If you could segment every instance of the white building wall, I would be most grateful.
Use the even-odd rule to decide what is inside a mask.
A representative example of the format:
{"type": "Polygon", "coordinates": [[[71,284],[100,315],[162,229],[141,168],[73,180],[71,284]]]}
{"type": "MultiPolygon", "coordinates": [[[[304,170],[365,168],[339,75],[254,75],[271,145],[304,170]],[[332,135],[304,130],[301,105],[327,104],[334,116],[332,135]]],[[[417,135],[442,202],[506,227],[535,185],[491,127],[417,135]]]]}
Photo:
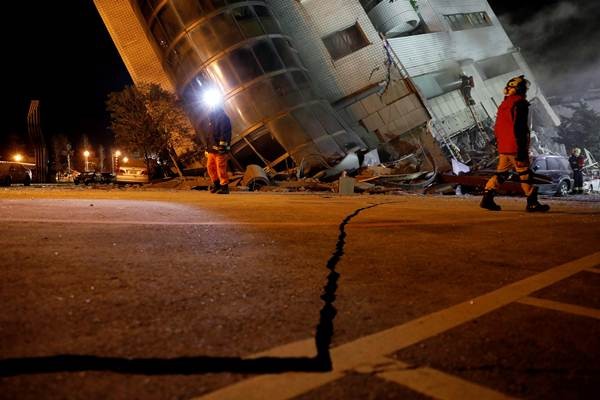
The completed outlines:
{"type": "Polygon", "coordinates": [[[420,17],[416,12],[409,0],[397,0],[393,2],[387,1],[381,2],[368,12],[368,16],[378,31],[384,33],[387,37],[396,36],[411,31],[417,26],[420,21],[420,17]]]}
{"type": "Polygon", "coordinates": [[[420,8],[429,6],[439,15],[465,13],[482,11],[486,11],[489,15],[493,14],[493,11],[486,0],[419,0],[418,2],[420,8]]]}
{"type": "Polygon", "coordinates": [[[502,26],[492,26],[452,32],[450,34],[450,38],[456,59],[461,60],[467,59],[480,60],[508,53],[513,50],[513,45],[509,38],[504,33],[502,26]]]}
{"type": "Polygon", "coordinates": [[[385,78],[385,54],[383,44],[378,33],[358,0],[305,0],[301,1],[279,0],[268,0],[269,3],[287,32],[292,36],[295,45],[310,72],[311,76],[316,83],[319,93],[332,103],[336,101],[361,90],[372,84],[379,82],[385,78]],[[349,55],[334,61],[323,43],[322,38],[337,31],[342,30],[357,22],[371,44],[349,55]]]}
{"type": "MultiPolygon", "coordinates": [[[[547,105],[530,70],[509,38],[486,0],[419,0],[419,13],[431,33],[393,38],[388,40],[395,54],[412,77],[453,69],[473,77],[476,86],[471,93],[476,103],[473,109],[480,121],[485,120],[488,116],[493,120],[503,96],[502,91],[507,80],[516,75],[524,74],[533,82],[529,97],[537,97],[542,105],[547,105]],[[477,12],[486,12],[492,22],[491,26],[452,31],[443,15],[477,12]],[[489,79],[481,74],[476,62],[511,53],[515,61],[515,70],[489,79]]],[[[291,36],[316,85],[317,92],[332,103],[351,96],[384,80],[386,75],[385,52],[377,31],[358,0],[268,0],[287,33],[291,36]],[[369,45],[341,59],[333,61],[321,38],[355,24],[359,24],[369,41],[369,45]]],[[[389,103],[381,102],[380,107],[369,107],[373,95],[339,111],[354,117],[369,129],[382,134],[398,132],[428,119],[428,115],[423,109],[416,112],[408,107],[400,107],[406,99],[396,98],[389,103]],[[398,122],[411,120],[407,115],[412,112],[419,116],[405,125],[398,122]],[[388,124],[387,118],[394,118],[390,110],[398,110],[398,116],[388,124]]],[[[427,101],[434,118],[438,120],[433,126],[444,126],[437,134],[449,134],[473,127],[475,121],[460,92],[454,91],[427,101]]],[[[549,106],[544,108],[554,122],[558,124],[558,119],[549,106]]]]}
{"type": "MultiPolygon", "coordinates": [[[[342,100],[336,110],[358,131],[366,130],[377,134],[380,140],[388,141],[427,122],[430,117],[423,105],[402,79],[396,78],[385,93],[370,93],[387,78],[386,55],[383,42],[373,24],[358,0],[304,0],[300,1],[280,0],[268,0],[285,32],[290,35],[315,84],[317,93],[332,103],[342,100]],[[321,38],[358,23],[370,44],[338,60],[333,60],[321,38]]],[[[364,134],[360,136],[372,147],[377,146],[378,138],[372,135],[364,134]]]]}
{"type": "MultiPolygon", "coordinates": [[[[475,87],[470,94],[476,102],[475,110],[482,119],[489,115],[494,120],[497,109],[503,98],[503,89],[510,78],[523,74],[533,83],[528,94],[531,100],[538,100],[555,125],[560,123],[558,118],[547,102],[526,62],[516,49],[486,0],[419,0],[419,10],[424,21],[430,29],[441,31],[419,35],[387,39],[410,76],[414,77],[460,66],[463,73],[474,77],[475,87]],[[517,66],[515,70],[489,79],[480,75],[473,63],[505,54],[512,54],[517,66]],[[456,31],[452,31],[443,15],[476,12],[486,11],[492,22],[492,26],[456,31]]],[[[454,102],[460,97],[457,90],[454,94],[448,94],[431,99],[428,102],[436,119],[441,119],[449,134],[453,130],[467,128],[472,118],[468,118],[469,112],[466,104],[462,101],[463,110],[449,113],[448,107],[461,104],[454,102]]]]}
{"type": "Polygon", "coordinates": [[[513,49],[513,45],[500,25],[453,32],[449,31],[387,39],[388,41],[411,76],[417,76],[456,66],[461,60],[470,59],[475,61],[505,54],[513,49]]]}
{"type": "Polygon", "coordinates": [[[138,13],[137,9],[128,1],[94,0],[95,5],[134,83],[151,82],[158,83],[166,90],[174,92],[175,87],[169,76],[163,68],[159,51],[155,47],[149,33],[142,22],[143,18],[138,13]]]}
{"type": "Polygon", "coordinates": [[[459,65],[456,62],[455,52],[448,32],[431,33],[419,35],[388,39],[391,47],[408,72],[410,76],[417,76],[437,71],[459,65]]]}

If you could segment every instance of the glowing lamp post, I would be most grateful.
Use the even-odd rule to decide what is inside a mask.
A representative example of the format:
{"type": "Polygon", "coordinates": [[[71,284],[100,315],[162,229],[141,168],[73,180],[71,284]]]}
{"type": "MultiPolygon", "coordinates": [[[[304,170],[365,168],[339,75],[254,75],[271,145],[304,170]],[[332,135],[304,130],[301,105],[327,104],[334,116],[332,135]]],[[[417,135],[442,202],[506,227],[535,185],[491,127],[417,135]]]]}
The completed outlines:
{"type": "Polygon", "coordinates": [[[23,160],[23,156],[20,154],[15,154],[14,157],[13,157],[16,162],[21,162],[23,160]]]}
{"type": "Polygon", "coordinates": [[[88,170],[88,158],[90,154],[90,152],[86,150],[83,153],[83,154],[85,158],[85,172],[89,171],[88,170]]]}

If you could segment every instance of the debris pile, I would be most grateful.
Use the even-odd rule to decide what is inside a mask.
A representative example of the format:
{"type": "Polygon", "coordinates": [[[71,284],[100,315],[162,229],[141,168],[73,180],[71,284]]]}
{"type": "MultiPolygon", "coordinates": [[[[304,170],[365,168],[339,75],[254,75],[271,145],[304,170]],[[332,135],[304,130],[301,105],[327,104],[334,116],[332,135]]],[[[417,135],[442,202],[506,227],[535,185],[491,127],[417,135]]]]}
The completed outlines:
{"type": "MultiPolygon", "coordinates": [[[[379,153],[376,149],[364,154],[350,153],[339,163],[334,167],[324,170],[313,176],[302,176],[302,171],[296,167],[282,172],[267,171],[258,165],[247,165],[245,173],[234,173],[230,179],[230,186],[233,190],[242,191],[296,192],[328,192],[344,194],[363,193],[373,194],[394,193],[421,193],[436,180],[437,172],[434,168],[423,168],[433,164],[424,162],[422,158],[428,155],[423,151],[408,154],[393,161],[381,162],[379,153]]],[[[207,179],[205,184],[193,186],[193,189],[202,190],[208,189],[210,183],[207,179]]]]}

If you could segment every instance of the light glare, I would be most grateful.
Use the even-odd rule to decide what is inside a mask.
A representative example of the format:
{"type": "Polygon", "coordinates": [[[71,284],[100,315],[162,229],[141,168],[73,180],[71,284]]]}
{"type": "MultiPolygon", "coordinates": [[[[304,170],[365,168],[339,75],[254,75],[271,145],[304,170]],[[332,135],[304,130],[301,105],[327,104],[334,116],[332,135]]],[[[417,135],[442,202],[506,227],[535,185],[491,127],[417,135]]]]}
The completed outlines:
{"type": "Polygon", "coordinates": [[[210,88],[205,90],[203,94],[202,99],[205,105],[211,109],[221,105],[223,100],[223,98],[222,94],[218,89],[214,88],[210,88]]]}

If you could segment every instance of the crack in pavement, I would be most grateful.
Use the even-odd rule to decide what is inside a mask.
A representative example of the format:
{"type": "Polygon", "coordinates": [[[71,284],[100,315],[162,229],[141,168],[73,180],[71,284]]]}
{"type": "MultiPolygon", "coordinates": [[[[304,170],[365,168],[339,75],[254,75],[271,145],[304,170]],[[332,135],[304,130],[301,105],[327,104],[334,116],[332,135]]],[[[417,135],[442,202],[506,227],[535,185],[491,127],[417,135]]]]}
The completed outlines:
{"type": "Polygon", "coordinates": [[[352,213],[345,217],[339,226],[339,234],[334,253],[327,262],[326,267],[329,271],[323,293],[320,298],[325,302],[320,312],[320,319],[316,329],[315,339],[317,351],[316,357],[326,370],[332,370],[332,365],[331,356],[329,350],[334,332],[333,327],[333,321],[337,313],[337,311],[333,304],[336,298],[337,284],[340,275],[335,269],[337,265],[344,253],[345,241],[346,235],[345,228],[352,218],[353,218],[363,211],[385,203],[378,203],[357,209],[352,213]]]}
{"type": "Polygon", "coordinates": [[[131,358],[65,354],[59,355],[0,359],[0,377],[44,373],[91,371],[107,371],[128,374],[157,375],[184,375],[215,372],[228,372],[262,374],[268,374],[288,372],[323,372],[332,370],[331,356],[329,351],[333,334],[333,321],[337,312],[333,304],[336,298],[337,282],[340,275],[335,269],[344,252],[346,234],[345,228],[349,221],[363,211],[381,205],[394,202],[383,202],[359,208],[345,217],[339,225],[339,233],[334,252],[327,262],[326,267],[330,271],[321,298],[325,303],[320,312],[320,319],[316,329],[315,339],[317,351],[317,355],[313,357],[280,357],[268,356],[243,358],[239,357],[216,357],[204,356],[165,358],[131,358]]]}

